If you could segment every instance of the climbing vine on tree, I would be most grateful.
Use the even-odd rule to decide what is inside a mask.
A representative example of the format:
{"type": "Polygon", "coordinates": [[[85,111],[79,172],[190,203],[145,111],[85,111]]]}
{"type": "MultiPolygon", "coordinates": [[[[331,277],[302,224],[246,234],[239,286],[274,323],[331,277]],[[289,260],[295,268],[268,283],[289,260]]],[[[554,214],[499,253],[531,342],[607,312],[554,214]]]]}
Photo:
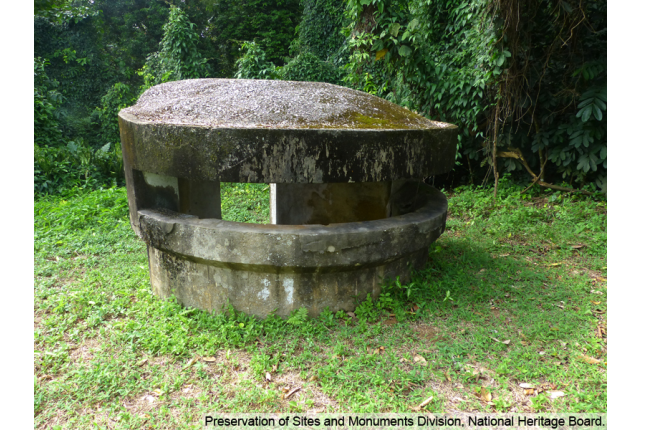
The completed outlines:
{"type": "Polygon", "coordinates": [[[558,182],[564,179],[580,186],[593,181],[601,189],[606,183],[606,1],[584,1],[574,6],[564,1],[460,0],[433,1],[429,0],[349,0],[347,11],[350,23],[345,30],[351,52],[346,81],[349,85],[384,97],[434,119],[455,123],[460,127],[458,164],[467,165],[472,180],[480,165],[496,179],[499,158],[501,170],[510,171],[522,169],[530,174],[533,183],[563,189],[546,181],[558,182]]]}
{"type": "Polygon", "coordinates": [[[193,24],[188,19],[187,15],[181,9],[173,7],[170,12],[168,21],[164,26],[164,35],[159,45],[160,50],[148,56],[146,63],[140,73],[144,79],[144,89],[160,83],[184,79],[191,79],[207,77],[210,72],[207,61],[197,49],[199,36],[193,24]]]}

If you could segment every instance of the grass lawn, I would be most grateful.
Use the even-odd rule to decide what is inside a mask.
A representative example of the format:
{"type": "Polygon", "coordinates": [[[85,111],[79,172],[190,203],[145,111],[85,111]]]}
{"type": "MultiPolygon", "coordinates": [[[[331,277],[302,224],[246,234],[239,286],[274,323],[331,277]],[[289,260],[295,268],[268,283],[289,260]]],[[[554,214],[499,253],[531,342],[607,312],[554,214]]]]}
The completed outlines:
{"type": "MultiPolygon", "coordinates": [[[[499,199],[494,205],[491,188],[463,187],[449,194],[449,215],[446,232],[430,249],[430,262],[407,286],[389,280],[379,301],[362,302],[353,314],[325,312],[319,319],[303,320],[297,312],[287,321],[274,316],[260,322],[230,309],[216,316],[153,297],[150,288],[145,247],[129,227],[125,188],[35,199],[34,408],[36,428],[155,428],[199,428],[201,415],[206,412],[407,412],[432,396],[425,409],[434,412],[466,411],[507,412],[607,412],[606,336],[607,202],[601,197],[567,196],[549,192],[520,195],[521,187],[502,181],[499,199]],[[564,396],[552,399],[551,391],[562,391],[564,396]],[[519,383],[533,384],[534,389],[523,389],[519,383]]],[[[268,222],[268,187],[263,184],[228,185],[221,188],[224,219],[248,222],[268,222]]]]}

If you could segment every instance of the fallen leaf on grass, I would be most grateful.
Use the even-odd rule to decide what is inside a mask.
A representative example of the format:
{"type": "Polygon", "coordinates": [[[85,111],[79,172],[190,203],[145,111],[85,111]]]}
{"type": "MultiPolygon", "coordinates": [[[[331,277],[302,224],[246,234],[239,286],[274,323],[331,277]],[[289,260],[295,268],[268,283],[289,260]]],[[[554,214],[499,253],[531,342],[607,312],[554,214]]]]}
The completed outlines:
{"type": "Polygon", "coordinates": [[[194,357],[184,366],[182,370],[185,370],[193,365],[197,361],[197,357],[194,357]]]}
{"type": "Polygon", "coordinates": [[[601,361],[595,358],[584,355],[581,355],[579,358],[587,363],[592,364],[599,364],[601,361]]]}
{"type": "Polygon", "coordinates": [[[565,393],[561,391],[551,391],[546,393],[550,394],[549,395],[551,399],[555,399],[559,397],[561,397],[565,395],[565,393]]]}
{"type": "Polygon", "coordinates": [[[409,362],[409,360],[405,358],[402,358],[398,361],[402,363],[405,362],[409,362]]]}
{"type": "Polygon", "coordinates": [[[445,371],[445,375],[446,379],[450,382],[452,381],[448,371],[445,371]]]}
{"type": "Polygon", "coordinates": [[[287,399],[295,393],[301,389],[301,387],[296,387],[289,391],[284,397],[284,399],[287,399]]]}
{"type": "Polygon", "coordinates": [[[266,381],[270,382],[272,380],[271,376],[269,372],[268,371],[265,375],[265,377],[266,381]]]}
{"type": "Polygon", "coordinates": [[[201,359],[205,362],[214,362],[216,361],[216,357],[204,357],[201,359]]]}
{"type": "Polygon", "coordinates": [[[432,396],[427,399],[423,401],[420,405],[414,407],[410,407],[410,410],[414,412],[418,412],[424,407],[428,405],[433,398],[433,396],[432,396]]]}
{"type": "Polygon", "coordinates": [[[482,401],[486,402],[490,402],[492,400],[492,396],[490,392],[486,388],[482,387],[479,394],[482,401]]]}
{"type": "Polygon", "coordinates": [[[532,395],[534,393],[534,389],[532,388],[527,388],[529,389],[524,389],[524,394],[527,396],[532,395]]]}
{"type": "Polygon", "coordinates": [[[147,362],[148,360],[149,359],[145,358],[141,360],[136,363],[136,366],[141,366],[147,362]]]}
{"type": "Polygon", "coordinates": [[[347,312],[347,315],[352,318],[353,318],[357,317],[355,315],[355,313],[354,313],[350,311],[351,312],[347,312]]]}
{"type": "Polygon", "coordinates": [[[501,341],[495,338],[490,338],[499,343],[502,343],[506,345],[509,345],[511,341],[510,339],[508,340],[501,341]]]}
{"type": "Polygon", "coordinates": [[[602,303],[599,301],[593,301],[592,299],[591,303],[595,304],[593,305],[598,305],[602,303]]]}
{"type": "Polygon", "coordinates": [[[427,366],[427,362],[425,358],[417,354],[413,357],[415,363],[418,363],[424,366],[427,366]]]}
{"type": "Polygon", "coordinates": [[[430,397],[423,401],[423,402],[417,407],[422,408],[426,406],[432,401],[433,397],[434,396],[430,396],[430,397]]]}
{"type": "Polygon", "coordinates": [[[553,264],[549,264],[546,266],[556,267],[562,265],[562,263],[551,263],[553,264]]]}
{"type": "Polygon", "coordinates": [[[587,245],[582,244],[584,245],[572,245],[571,248],[574,249],[580,249],[586,246],[587,245]]]}
{"type": "Polygon", "coordinates": [[[518,385],[522,388],[527,389],[531,389],[535,387],[531,384],[527,383],[521,383],[518,385]]]}
{"type": "Polygon", "coordinates": [[[393,319],[389,319],[385,320],[384,324],[387,326],[389,326],[397,324],[397,322],[396,318],[391,318],[393,319]]]}
{"type": "Polygon", "coordinates": [[[276,363],[274,366],[273,364],[272,371],[275,372],[276,372],[278,368],[278,366],[276,363]]]}

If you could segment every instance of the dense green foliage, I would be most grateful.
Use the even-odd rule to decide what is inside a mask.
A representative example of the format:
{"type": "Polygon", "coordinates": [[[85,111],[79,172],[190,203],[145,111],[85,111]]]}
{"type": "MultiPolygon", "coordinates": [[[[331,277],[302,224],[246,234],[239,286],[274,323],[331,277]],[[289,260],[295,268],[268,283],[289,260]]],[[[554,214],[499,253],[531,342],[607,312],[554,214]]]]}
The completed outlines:
{"type": "Polygon", "coordinates": [[[194,28],[194,24],[189,21],[185,13],[180,8],[172,8],[167,22],[164,26],[164,35],[160,43],[160,50],[150,55],[140,73],[144,78],[144,90],[159,83],[178,80],[203,78],[209,76],[209,69],[204,58],[197,49],[199,37],[194,28]]]}
{"type": "Polygon", "coordinates": [[[297,28],[297,37],[293,39],[290,48],[290,53],[293,57],[283,66],[277,66],[269,60],[268,55],[261,46],[254,44],[243,44],[242,49],[243,54],[236,63],[237,72],[235,76],[239,78],[264,79],[279,79],[284,80],[326,82],[340,85],[345,74],[343,67],[347,59],[346,39],[342,33],[344,5],[342,1],[334,0],[304,0],[302,4],[304,9],[302,19],[297,28]]]}
{"type": "Polygon", "coordinates": [[[301,17],[301,7],[298,0],[247,0],[241,1],[231,0],[205,1],[206,9],[210,17],[209,30],[214,36],[214,42],[219,48],[226,63],[222,65],[222,71],[226,73],[226,66],[231,67],[239,55],[240,43],[244,41],[255,41],[266,54],[267,60],[278,65],[284,65],[284,59],[288,54],[288,48],[295,35],[295,29],[301,17]]]}
{"type": "Polygon", "coordinates": [[[48,61],[37,57],[34,60],[34,143],[38,146],[49,146],[59,144],[62,140],[62,133],[60,129],[58,121],[59,113],[58,109],[62,103],[63,99],[62,95],[56,90],[58,82],[49,78],[44,69],[48,61]]]}
{"type": "Polygon", "coordinates": [[[273,79],[277,78],[277,69],[274,63],[270,61],[266,58],[266,52],[255,42],[244,42],[239,50],[244,54],[236,61],[236,69],[235,78],[242,79],[273,79]]]}
{"type": "Polygon", "coordinates": [[[279,78],[284,80],[326,82],[336,84],[340,84],[342,79],[342,74],[340,70],[328,61],[323,61],[321,58],[310,52],[304,52],[299,54],[291,61],[280,70],[279,78]]]}
{"type": "Polygon", "coordinates": [[[35,193],[59,192],[74,186],[94,187],[123,182],[117,116],[119,110],[133,104],[144,90],[155,84],[174,80],[215,76],[231,77],[234,71],[233,64],[240,54],[239,47],[242,42],[254,40],[268,52],[270,60],[282,64],[295,33],[295,28],[300,18],[300,7],[297,1],[257,2],[164,1],[158,0],[73,0],[43,1],[36,2],[34,22],[35,50],[34,68],[35,162],[35,193]]]}
{"type": "Polygon", "coordinates": [[[492,166],[494,154],[505,157],[505,170],[522,169],[521,160],[556,183],[563,178],[582,184],[593,180],[601,189],[606,181],[606,99],[606,1],[584,1],[574,7],[563,1],[480,0],[476,1],[450,0],[440,2],[425,0],[350,0],[348,8],[351,24],[346,30],[352,52],[346,81],[354,87],[369,91],[414,110],[430,118],[451,122],[460,126],[460,156],[466,159],[472,177],[477,165],[492,166]]]}
{"type": "Polygon", "coordinates": [[[294,42],[302,52],[309,52],[324,61],[330,60],[332,61],[337,60],[340,53],[345,42],[345,38],[341,31],[344,24],[344,14],[345,2],[342,0],[303,0],[303,13],[302,20],[298,26],[298,39],[294,42]]]}
{"type": "MultiPolygon", "coordinates": [[[[585,0],[574,5],[562,0],[440,0],[279,0],[261,1],[167,0],[43,0],[35,3],[35,86],[34,91],[35,143],[42,148],[66,147],[70,140],[95,150],[118,143],[117,111],[134,103],[142,91],[154,84],[179,79],[203,77],[225,77],[319,81],[345,85],[388,99],[432,119],[456,123],[460,128],[456,184],[489,179],[494,166],[545,186],[566,181],[576,189],[592,183],[601,190],[606,187],[607,156],[606,33],[606,1],[585,0]]],[[[75,163],[67,155],[53,157],[75,163]]],[[[67,166],[60,175],[69,175],[67,166]]]]}

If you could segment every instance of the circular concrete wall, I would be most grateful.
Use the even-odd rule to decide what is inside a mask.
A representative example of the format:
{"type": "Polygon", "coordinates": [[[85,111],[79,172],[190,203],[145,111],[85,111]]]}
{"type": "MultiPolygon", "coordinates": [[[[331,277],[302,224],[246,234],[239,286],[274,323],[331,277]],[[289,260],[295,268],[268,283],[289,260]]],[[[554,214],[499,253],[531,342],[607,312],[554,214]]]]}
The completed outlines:
{"type": "Polygon", "coordinates": [[[287,316],[293,310],[304,306],[313,317],[328,307],[333,311],[354,309],[356,302],[371,294],[376,298],[387,278],[400,277],[403,282],[408,281],[412,270],[419,269],[427,262],[429,245],[441,235],[445,227],[447,204],[445,196],[434,188],[416,181],[403,181],[391,198],[393,217],[370,221],[324,225],[263,225],[232,222],[215,219],[203,219],[167,210],[144,209],[139,211],[139,229],[148,246],[151,280],[154,292],[161,297],[175,296],[184,305],[217,312],[229,302],[238,310],[261,317],[275,311],[278,315],[287,316]]]}

